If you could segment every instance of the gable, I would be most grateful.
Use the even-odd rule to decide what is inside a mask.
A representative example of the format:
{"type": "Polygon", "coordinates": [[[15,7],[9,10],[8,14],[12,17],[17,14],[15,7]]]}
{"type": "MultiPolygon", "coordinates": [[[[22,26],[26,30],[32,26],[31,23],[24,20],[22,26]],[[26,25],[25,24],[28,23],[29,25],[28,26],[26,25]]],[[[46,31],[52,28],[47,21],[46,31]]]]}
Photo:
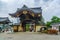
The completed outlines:
{"type": "Polygon", "coordinates": [[[29,11],[30,15],[37,14],[42,14],[42,11],[41,7],[31,8],[29,8],[25,5],[24,4],[22,8],[18,8],[16,12],[13,14],[8,14],[15,17],[18,16],[20,16],[21,15],[24,10],[26,15],[26,11],[29,11]]]}

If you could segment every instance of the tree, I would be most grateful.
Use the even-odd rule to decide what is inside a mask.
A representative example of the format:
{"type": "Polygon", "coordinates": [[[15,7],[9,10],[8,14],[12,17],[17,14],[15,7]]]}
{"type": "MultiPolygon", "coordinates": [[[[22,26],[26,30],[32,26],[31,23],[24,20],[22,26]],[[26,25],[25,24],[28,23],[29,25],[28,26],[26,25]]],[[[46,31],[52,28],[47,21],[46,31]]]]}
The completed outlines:
{"type": "Polygon", "coordinates": [[[50,26],[53,22],[54,23],[60,22],[60,18],[56,16],[53,16],[51,20],[51,21],[46,22],[46,26],[48,27],[52,27],[50,26]]]}
{"type": "Polygon", "coordinates": [[[51,20],[52,23],[55,23],[60,22],[60,18],[56,16],[53,16],[51,20]]]}
{"type": "Polygon", "coordinates": [[[47,22],[46,25],[48,27],[50,27],[51,22],[47,22]]]}

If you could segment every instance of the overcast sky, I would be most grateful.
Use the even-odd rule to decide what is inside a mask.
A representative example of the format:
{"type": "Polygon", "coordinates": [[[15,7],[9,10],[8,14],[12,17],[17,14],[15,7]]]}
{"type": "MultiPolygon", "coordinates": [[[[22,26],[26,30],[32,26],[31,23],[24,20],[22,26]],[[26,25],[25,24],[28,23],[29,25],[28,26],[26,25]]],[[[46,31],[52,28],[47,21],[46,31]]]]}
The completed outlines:
{"type": "Polygon", "coordinates": [[[56,16],[60,17],[60,0],[0,0],[0,17],[7,17],[8,16],[9,18],[9,13],[13,13],[16,12],[17,8],[21,8],[24,4],[28,6],[29,7],[42,7],[42,13],[45,20],[46,21],[50,21],[50,20],[52,16],[56,16]]]}

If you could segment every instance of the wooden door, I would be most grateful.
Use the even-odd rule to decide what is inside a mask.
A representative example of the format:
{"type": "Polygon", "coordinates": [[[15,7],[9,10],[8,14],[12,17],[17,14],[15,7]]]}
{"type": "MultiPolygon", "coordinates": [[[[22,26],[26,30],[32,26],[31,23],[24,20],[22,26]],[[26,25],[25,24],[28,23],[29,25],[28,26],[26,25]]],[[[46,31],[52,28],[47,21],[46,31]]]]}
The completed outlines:
{"type": "Polygon", "coordinates": [[[18,27],[16,26],[13,27],[14,31],[14,32],[18,32],[18,27]]]}

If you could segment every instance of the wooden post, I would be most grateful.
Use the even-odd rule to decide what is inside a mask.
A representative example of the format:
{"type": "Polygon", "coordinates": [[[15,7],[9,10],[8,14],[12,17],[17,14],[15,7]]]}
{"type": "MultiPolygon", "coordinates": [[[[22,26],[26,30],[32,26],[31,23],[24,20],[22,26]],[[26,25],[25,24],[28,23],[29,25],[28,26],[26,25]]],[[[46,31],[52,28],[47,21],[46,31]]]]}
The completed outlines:
{"type": "Polygon", "coordinates": [[[34,32],[36,32],[36,24],[34,24],[34,29],[35,27],[34,32]]]}

